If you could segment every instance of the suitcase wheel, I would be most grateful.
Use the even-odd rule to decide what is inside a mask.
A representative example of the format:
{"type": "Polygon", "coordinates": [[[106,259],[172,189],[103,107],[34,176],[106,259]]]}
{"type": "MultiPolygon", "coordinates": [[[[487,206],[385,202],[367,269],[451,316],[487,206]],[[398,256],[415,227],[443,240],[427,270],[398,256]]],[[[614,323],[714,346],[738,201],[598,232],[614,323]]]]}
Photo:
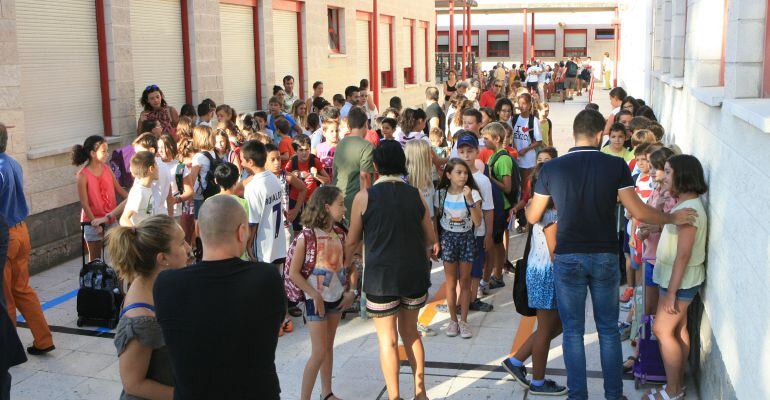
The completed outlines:
{"type": "Polygon", "coordinates": [[[641,388],[641,384],[639,378],[635,378],[634,381],[634,386],[636,390],[639,390],[641,388]]]}
{"type": "Polygon", "coordinates": [[[84,326],[84,322],[82,318],[78,318],[76,323],[78,327],[82,327],[84,326]]]}

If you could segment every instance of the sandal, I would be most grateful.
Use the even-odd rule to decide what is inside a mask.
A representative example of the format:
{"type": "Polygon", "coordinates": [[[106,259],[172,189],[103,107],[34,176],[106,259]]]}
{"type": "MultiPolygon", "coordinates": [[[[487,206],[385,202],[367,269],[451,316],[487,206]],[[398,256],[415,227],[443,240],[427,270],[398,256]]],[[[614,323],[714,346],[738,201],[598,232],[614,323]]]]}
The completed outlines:
{"type": "MultiPolygon", "coordinates": [[[[665,384],[658,388],[652,388],[645,392],[644,396],[648,396],[648,395],[657,393],[665,390],[667,386],[666,384],[665,384]]],[[[682,393],[686,393],[687,388],[686,386],[682,386],[682,390],[681,388],[682,393]]]]}
{"type": "Polygon", "coordinates": [[[647,395],[648,400],[682,400],[686,397],[684,391],[681,392],[673,396],[674,397],[669,396],[665,389],[660,390],[660,391],[653,393],[647,395]]]}
{"type": "Polygon", "coordinates": [[[630,373],[633,369],[634,364],[638,361],[638,358],[634,356],[629,356],[626,361],[623,365],[623,372],[626,373],[630,373]],[[627,365],[629,360],[634,362],[632,363],[630,364],[632,365],[627,365]]]}
{"type": "Polygon", "coordinates": [[[328,400],[334,397],[335,399],[342,400],[342,399],[337,398],[331,391],[330,393],[325,396],[324,397],[321,393],[321,400],[328,400]]]}

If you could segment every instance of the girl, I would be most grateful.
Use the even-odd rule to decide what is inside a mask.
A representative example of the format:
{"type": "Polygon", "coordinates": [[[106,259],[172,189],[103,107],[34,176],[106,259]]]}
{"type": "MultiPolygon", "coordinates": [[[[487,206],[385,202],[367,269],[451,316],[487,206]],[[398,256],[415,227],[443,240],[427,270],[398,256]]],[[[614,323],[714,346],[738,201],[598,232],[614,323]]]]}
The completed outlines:
{"type": "Polygon", "coordinates": [[[550,110],[550,105],[547,103],[541,103],[540,118],[540,126],[541,134],[543,138],[543,145],[549,147],[553,146],[553,139],[552,135],[553,131],[552,126],[552,121],[548,118],[550,110]]]}
{"type": "MultiPolygon", "coordinates": [[[[532,226],[530,240],[530,249],[527,260],[526,281],[529,307],[536,309],[537,328],[513,356],[503,361],[502,365],[521,385],[530,390],[532,394],[562,395],[567,393],[567,388],[545,378],[546,367],[551,340],[558,336],[562,331],[562,327],[556,304],[555,282],[553,272],[553,260],[556,241],[556,228],[557,214],[551,199],[541,220],[532,226]],[[523,362],[532,355],[533,364],[533,378],[531,382],[526,379],[527,372],[523,362]]],[[[541,166],[539,163],[531,177],[532,185],[535,185],[541,166]]]]}
{"type": "Polygon", "coordinates": [[[194,128],[193,135],[193,147],[197,150],[192,160],[191,175],[195,186],[194,207],[196,220],[200,208],[204,199],[204,193],[208,188],[206,177],[216,156],[215,150],[216,142],[215,136],[213,131],[210,127],[203,125],[199,125],[194,128]]]}
{"type": "Polygon", "coordinates": [[[182,116],[184,117],[180,117],[179,121],[176,127],[176,140],[188,139],[192,141],[193,133],[194,123],[192,119],[182,116]]]}
{"type": "Polygon", "coordinates": [[[503,122],[509,125],[512,124],[511,120],[514,108],[513,104],[510,99],[504,98],[497,101],[495,107],[495,120],[499,122],[503,122]]]}
{"type": "MultiPolygon", "coordinates": [[[[446,143],[443,133],[439,127],[433,127],[429,133],[429,138],[431,143],[431,147],[439,163],[435,168],[431,168],[431,177],[435,187],[438,183],[441,170],[441,166],[445,163],[448,158],[450,150],[446,143]]],[[[431,205],[431,202],[427,203],[431,205]]]]}
{"type": "Polygon", "coordinates": [[[120,220],[120,226],[134,227],[143,220],[148,218],[153,215],[155,200],[153,196],[152,182],[157,180],[159,175],[154,154],[148,151],[141,151],[132,156],[130,170],[134,178],[134,183],[128,194],[124,210],[120,220]]]}
{"type": "Polygon", "coordinates": [[[472,101],[465,99],[459,103],[452,119],[449,130],[450,134],[450,137],[454,137],[459,130],[463,129],[462,116],[464,111],[468,109],[473,108],[474,104],[472,101]]]}
{"type": "Polygon", "coordinates": [[[402,131],[395,136],[397,141],[404,147],[410,140],[423,140],[430,143],[430,139],[424,134],[424,130],[427,117],[425,112],[420,108],[411,108],[411,107],[404,110],[400,124],[402,131]]]}
{"type": "Polygon", "coordinates": [[[108,155],[108,146],[106,141],[102,136],[95,135],[87,138],[83,145],[76,145],[72,152],[72,163],[76,166],[86,165],[77,174],[77,185],[78,193],[82,207],[81,222],[91,222],[83,228],[89,255],[89,262],[101,257],[103,230],[102,224],[112,225],[117,221],[113,213],[117,205],[116,192],[123,198],[127,197],[127,193],[118,183],[111,170],[106,163],[108,155]]]}
{"type": "Polygon", "coordinates": [[[332,119],[326,119],[322,124],[325,141],[319,144],[316,149],[316,154],[323,164],[327,174],[331,177],[333,176],[333,165],[335,149],[339,141],[338,126],[339,126],[338,122],[332,119]]]}
{"type": "Polygon", "coordinates": [[[215,145],[214,149],[218,158],[221,160],[235,164],[235,163],[232,161],[238,157],[232,149],[231,144],[228,133],[223,129],[217,129],[215,136],[215,145]]]}
{"type": "Polygon", "coordinates": [[[446,335],[452,337],[459,335],[463,338],[471,338],[473,335],[467,321],[467,317],[470,301],[471,269],[475,256],[475,246],[474,227],[481,224],[482,213],[480,208],[481,198],[478,188],[466,163],[460,159],[452,158],[447,163],[437,189],[438,193],[434,200],[437,230],[440,234],[440,245],[446,280],[446,297],[451,320],[446,330],[446,335]],[[457,295],[456,291],[458,264],[459,270],[461,313],[459,324],[456,309],[457,295]]]}
{"type": "Polygon", "coordinates": [[[164,215],[157,215],[143,221],[136,228],[118,227],[110,231],[107,236],[108,250],[112,258],[112,264],[121,278],[130,283],[116,331],[114,342],[119,358],[119,371],[124,390],[120,398],[141,399],[173,399],[173,381],[171,361],[158,323],[155,316],[153,286],[158,273],[166,269],[178,269],[186,265],[189,258],[190,248],[184,238],[184,233],[171,217],[164,215]]]}
{"type": "Polygon", "coordinates": [[[304,229],[296,238],[289,250],[291,261],[289,268],[289,278],[304,292],[306,312],[312,347],[312,353],[304,369],[300,396],[302,400],[310,400],[319,369],[321,373],[321,400],[339,400],[332,392],[332,374],[334,341],[342,310],[348,309],[356,296],[347,287],[347,280],[343,262],[345,239],[345,231],[335,224],[341,222],[345,214],[344,197],[339,188],[332,186],[322,186],[314,193],[309,202],[302,218],[304,229]],[[314,266],[307,265],[313,259],[314,266]]]}
{"type": "Polygon", "coordinates": [[[229,121],[235,126],[237,126],[237,114],[233,108],[226,104],[222,104],[217,107],[215,111],[217,119],[220,123],[229,121]]]}
{"type": "Polygon", "coordinates": [[[185,238],[188,243],[194,243],[194,225],[195,221],[194,214],[194,204],[193,199],[195,194],[194,187],[195,183],[191,175],[192,159],[195,154],[195,150],[192,144],[192,140],[182,140],[177,145],[177,155],[176,160],[178,163],[174,168],[172,175],[171,185],[172,195],[177,203],[175,208],[179,208],[180,220],[180,224],[185,234],[185,238]]]}
{"type": "Polygon", "coordinates": [[[304,101],[300,100],[296,100],[293,104],[291,108],[290,114],[296,123],[307,136],[310,133],[307,130],[307,107],[304,101]]]}
{"type": "Polygon", "coordinates": [[[705,279],[705,267],[704,263],[706,251],[707,215],[699,196],[708,190],[702,167],[698,159],[690,155],[677,155],[668,159],[664,168],[663,187],[680,201],[671,212],[687,208],[697,211],[694,224],[681,226],[667,225],[663,228],[656,254],[656,263],[653,275],[653,281],[660,286],[659,293],[660,297],[653,330],[658,339],[666,372],[667,384],[661,391],[648,395],[648,399],[679,400],[684,398],[683,385],[685,365],[690,348],[690,342],[687,327],[687,316],[688,308],[705,279]]]}
{"type": "Polygon", "coordinates": [[[163,133],[162,125],[159,121],[152,119],[147,119],[142,122],[141,127],[142,133],[148,132],[152,133],[155,137],[159,137],[161,133],[163,133]]]}
{"type": "Polygon", "coordinates": [[[157,153],[163,162],[159,166],[168,170],[168,176],[171,177],[171,190],[174,201],[174,209],[173,216],[178,223],[181,223],[182,209],[182,203],[184,200],[191,199],[194,193],[191,183],[187,184],[184,182],[185,172],[185,164],[179,160],[179,153],[176,144],[171,136],[167,134],[163,134],[158,142],[158,149],[157,153]]]}
{"type": "Polygon", "coordinates": [[[318,114],[316,113],[309,113],[307,119],[307,129],[308,133],[312,133],[317,131],[320,127],[320,118],[318,114]]]}

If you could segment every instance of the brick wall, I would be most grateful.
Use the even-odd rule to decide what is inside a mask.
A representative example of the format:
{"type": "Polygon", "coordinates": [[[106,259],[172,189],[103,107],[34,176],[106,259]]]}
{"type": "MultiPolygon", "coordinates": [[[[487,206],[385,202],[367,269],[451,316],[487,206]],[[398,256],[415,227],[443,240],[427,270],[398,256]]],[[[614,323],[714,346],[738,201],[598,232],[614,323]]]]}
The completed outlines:
{"type": "MultiPolygon", "coordinates": [[[[651,104],[667,132],[666,141],[678,144],[685,153],[693,154],[702,162],[710,190],[703,198],[707,208],[709,224],[706,284],[702,292],[702,306],[695,302],[691,316],[695,318],[691,327],[694,355],[691,360],[702,399],[749,399],[770,398],[770,371],[766,368],[770,346],[768,306],[765,300],[770,276],[768,252],[770,216],[763,205],[770,203],[766,182],[770,179],[770,161],[765,153],[770,144],[770,132],[741,116],[747,105],[757,105],[758,114],[768,116],[770,99],[757,99],[761,85],[762,50],[766,21],[766,0],[729,0],[725,58],[724,88],[718,87],[722,37],[722,0],[688,0],[683,77],[678,84],[673,73],[676,62],[677,27],[667,28],[650,20],[650,28],[654,28],[654,71],[648,76],[644,73],[645,65],[627,65],[622,71],[622,81],[631,89],[630,95],[643,98],[651,104]],[[648,93],[635,92],[650,75],[652,80],[648,93]]],[[[628,2],[622,20],[641,29],[631,21],[639,17],[638,7],[648,7],[656,13],[655,22],[666,21],[676,23],[681,5],[677,0],[669,7],[670,0],[628,2]]],[[[634,59],[634,49],[621,46],[622,56],[634,59]]]]}

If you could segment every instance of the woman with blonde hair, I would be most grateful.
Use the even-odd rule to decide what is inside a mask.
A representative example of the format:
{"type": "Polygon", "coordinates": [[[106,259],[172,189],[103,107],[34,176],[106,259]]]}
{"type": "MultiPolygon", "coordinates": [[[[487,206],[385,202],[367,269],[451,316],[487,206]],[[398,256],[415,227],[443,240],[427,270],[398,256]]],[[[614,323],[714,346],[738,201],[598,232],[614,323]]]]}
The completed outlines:
{"type": "Polygon", "coordinates": [[[300,100],[296,100],[293,104],[290,111],[290,115],[294,120],[296,124],[300,127],[303,132],[307,132],[307,106],[304,101],[300,100]]]}
{"type": "Polygon", "coordinates": [[[106,238],[107,248],[112,260],[112,264],[121,278],[130,282],[116,332],[114,342],[119,358],[119,372],[123,390],[120,399],[172,399],[174,390],[171,361],[155,313],[153,290],[155,279],[162,270],[183,268],[189,260],[190,248],[185,240],[183,231],[169,215],[156,215],[142,221],[135,227],[116,227],[109,231],[106,238]]]}

